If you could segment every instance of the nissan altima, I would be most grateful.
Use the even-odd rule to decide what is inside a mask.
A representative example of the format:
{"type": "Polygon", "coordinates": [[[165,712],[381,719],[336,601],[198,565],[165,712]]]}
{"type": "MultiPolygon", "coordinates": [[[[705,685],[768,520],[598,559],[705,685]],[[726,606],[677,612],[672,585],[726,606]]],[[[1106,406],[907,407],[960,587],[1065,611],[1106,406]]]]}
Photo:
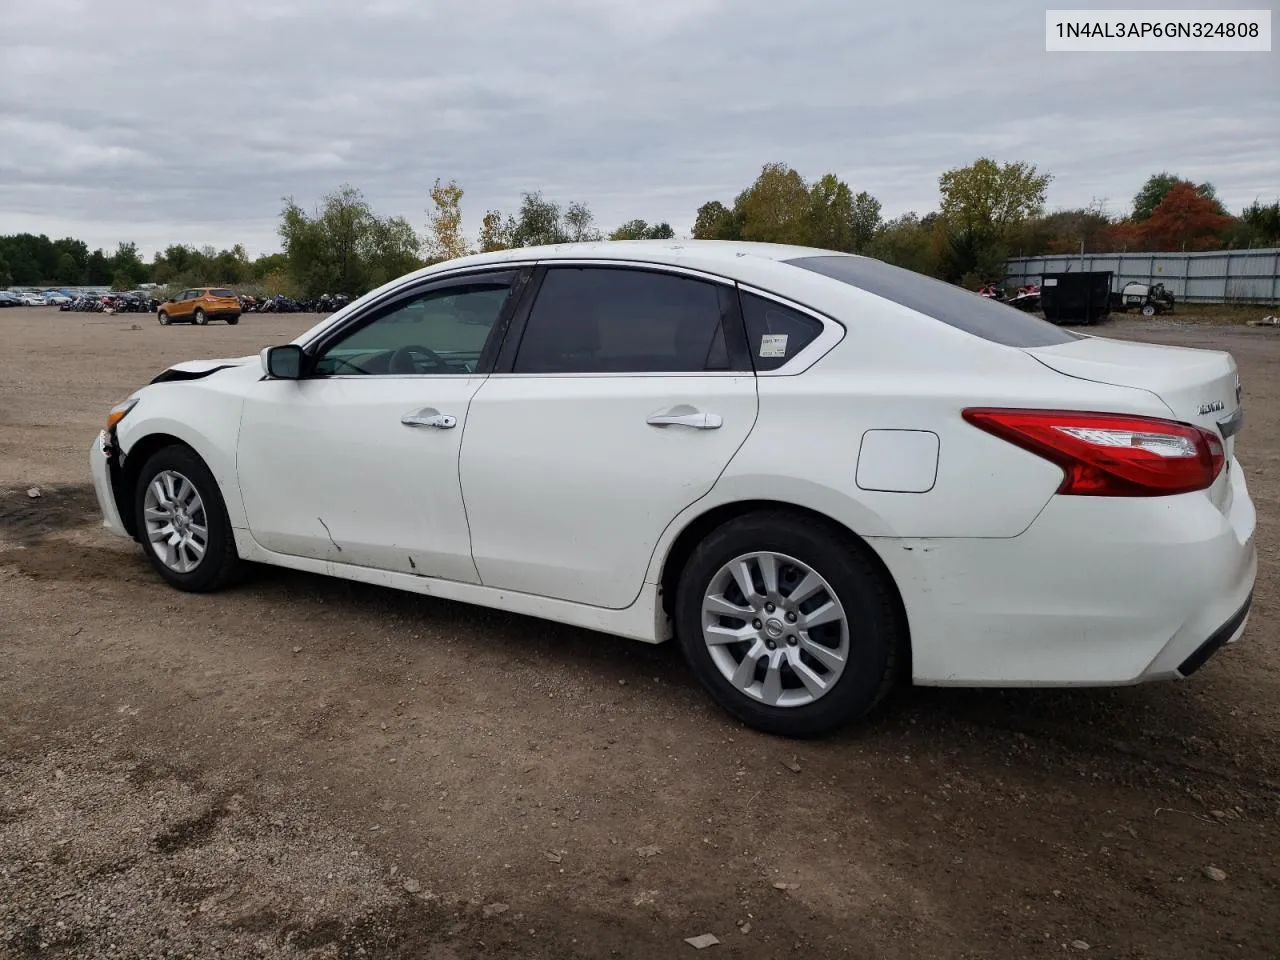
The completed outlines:
{"type": "Polygon", "coordinates": [[[1237,367],[1228,353],[1136,344],[1074,333],[953,286],[864,257],[796,247],[720,242],[585,243],[487,253],[430,266],[361,297],[294,340],[249,357],[177,364],[114,408],[91,450],[91,468],[106,528],[138,541],[159,576],[183,591],[209,591],[232,584],[248,562],[277,565],[502,609],[653,643],[675,638],[708,693],[734,717],[765,731],[794,736],[820,735],[869,712],[898,681],[937,685],[1116,685],[1187,676],[1244,630],[1256,572],[1255,513],[1234,448],[1243,420],[1237,367]]]}

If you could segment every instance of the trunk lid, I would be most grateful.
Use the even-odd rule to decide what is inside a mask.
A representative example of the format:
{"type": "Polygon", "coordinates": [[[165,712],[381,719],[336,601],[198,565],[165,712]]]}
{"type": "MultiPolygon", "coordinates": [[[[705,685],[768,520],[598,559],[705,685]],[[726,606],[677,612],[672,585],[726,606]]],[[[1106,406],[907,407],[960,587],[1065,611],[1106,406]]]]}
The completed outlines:
{"type": "Polygon", "coordinates": [[[1177,419],[1218,433],[1223,439],[1228,464],[1208,493],[1220,509],[1228,509],[1230,485],[1227,478],[1234,452],[1235,437],[1242,423],[1243,414],[1237,366],[1232,356],[1226,352],[1114,340],[1100,337],[1084,336],[1073,343],[1026,349],[1027,353],[1051,369],[1068,376],[1106,384],[1139,388],[1158,396],[1177,419]]]}

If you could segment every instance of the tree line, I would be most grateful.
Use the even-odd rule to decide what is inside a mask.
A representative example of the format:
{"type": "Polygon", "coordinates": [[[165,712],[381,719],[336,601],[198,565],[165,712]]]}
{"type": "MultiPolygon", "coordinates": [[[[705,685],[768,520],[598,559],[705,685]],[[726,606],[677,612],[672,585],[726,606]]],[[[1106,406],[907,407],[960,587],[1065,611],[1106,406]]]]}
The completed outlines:
{"type": "MultiPolygon", "coordinates": [[[[1148,177],[1123,215],[1109,215],[1104,203],[1045,212],[1045,197],[1052,175],[1024,162],[1001,163],[984,158],[941,174],[936,210],[883,219],[881,203],[865,190],[857,192],[831,172],[811,182],[785,163],[769,163],[731,202],[711,199],[696,210],[692,238],[789,243],[866,255],[973,288],[1001,278],[1007,258],[1048,254],[1196,250],[1280,246],[1280,204],[1255,202],[1234,216],[1223,207],[1212,183],[1197,183],[1167,171],[1148,177]]],[[[556,201],[539,191],[525,192],[516,211],[486,210],[474,245],[463,231],[462,186],[435,180],[422,234],[403,216],[378,216],[359,190],[347,184],[325,195],[310,212],[288,197],[280,213],[281,252],[250,259],[241,244],[224,251],[175,243],[144,262],[133,243],[123,242],[110,254],[70,237],[55,241],[28,233],[0,237],[0,286],[89,285],[127,289],[149,282],[178,286],[215,283],[308,297],[340,293],[355,296],[422,265],[481,251],[585,240],[674,239],[671,224],[633,219],[604,234],[586,203],[556,201]]]]}

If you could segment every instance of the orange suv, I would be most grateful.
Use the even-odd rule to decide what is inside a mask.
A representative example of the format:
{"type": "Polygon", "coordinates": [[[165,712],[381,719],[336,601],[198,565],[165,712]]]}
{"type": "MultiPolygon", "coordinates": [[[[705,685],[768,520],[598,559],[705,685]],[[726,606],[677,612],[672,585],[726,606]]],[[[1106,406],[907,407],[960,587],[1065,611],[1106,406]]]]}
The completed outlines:
{"type": "Polygon", "coordinates": [[[162,324],[173,322],[190,322],[202,326],[212,319],[221,319],[232,325],[238,323],[241,312],[241,302],[232,290],[224,288],[195,288],[185,290],[163,302],[158,309],[157,319],[162,324]]]}

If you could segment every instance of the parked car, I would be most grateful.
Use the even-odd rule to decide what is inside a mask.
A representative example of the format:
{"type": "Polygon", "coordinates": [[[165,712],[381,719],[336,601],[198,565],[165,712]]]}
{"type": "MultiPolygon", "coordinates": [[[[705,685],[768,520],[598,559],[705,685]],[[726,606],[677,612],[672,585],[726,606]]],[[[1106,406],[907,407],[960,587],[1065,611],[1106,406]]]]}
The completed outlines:
{"type": "Polygon", "coordinates": [[[45,306],[46,302],[44,296],[40,294],[28,292],[18,294],[24,306],[34,307],[45,306]]]}
{"type": "Polygon", "coordinates": [[[805,248],[741,243],[646,241],[505,250],[434,265],[379,288],[295,339],[254,356],[177,364],[113,409],[90,454],[94,483],[108,529],[138,540],[158,575],[180,590],[209,591],[231,584],[249,560],[493,607],[654,643],[675,636],[698,678],[729,713],[760,729],[788,735],[818,735],[868,713],[899,678],[939,685],[1107,685],[1186,676],[1243,631],[1256,572],[1255,513],[1234,448],[1242,420],[1238,370],[1230,354],[1082,337],[995,301],[875,260],[805,248]]]}
{"type": "Polygon", "coordinates": [[[46,305],[61,306],[65,304],[70,304],[73,298],[59,292],[46,292],[43,296],[43,303],[46,305]]]}
{"type": "Polygon", "coordinates": [[[19,306],[23,306],[24,302],[20,296],[10,291],[0,291],[0,308],[19,306]]]}
{"type": "Polygon", "coordinates": [[[241,315],[241,305],[239,299],[232,290],[224,288],[206,287],[185,290],[161,303],[157,311],[157,320],[162,324],[185,322],[203,325],[214,319],[220,319],[231,325],[238,323],[241,315]]]}

